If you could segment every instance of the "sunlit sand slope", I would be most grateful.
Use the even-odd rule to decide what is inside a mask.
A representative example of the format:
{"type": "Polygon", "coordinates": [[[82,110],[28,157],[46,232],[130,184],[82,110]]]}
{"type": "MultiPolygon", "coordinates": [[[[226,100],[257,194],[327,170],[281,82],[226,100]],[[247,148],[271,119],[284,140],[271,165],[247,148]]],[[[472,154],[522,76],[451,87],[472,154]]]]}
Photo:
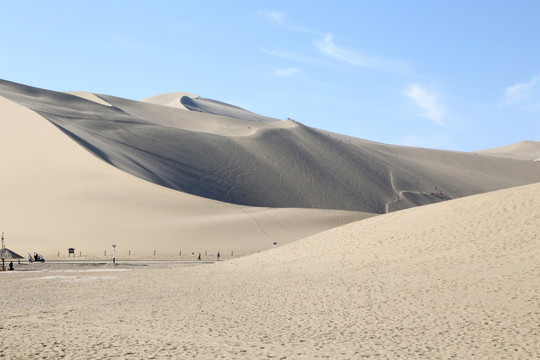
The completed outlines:
{"type": "Polygon", "coordinates": [[[285,246],[230,261],[203,266],[158,268],[133,266],[64,268],[45,273],[17,271],[0,275],[4,288],[10,289],[2,304],[7,310],[2,318],[3,340],[0,344],[1,355],[11,358],[47,357],[52,358],[201,358],[386,359],[534,359],[540,352],[539,324],[540,260],[540,183],[396,212],[352,223],[285,246]]]}

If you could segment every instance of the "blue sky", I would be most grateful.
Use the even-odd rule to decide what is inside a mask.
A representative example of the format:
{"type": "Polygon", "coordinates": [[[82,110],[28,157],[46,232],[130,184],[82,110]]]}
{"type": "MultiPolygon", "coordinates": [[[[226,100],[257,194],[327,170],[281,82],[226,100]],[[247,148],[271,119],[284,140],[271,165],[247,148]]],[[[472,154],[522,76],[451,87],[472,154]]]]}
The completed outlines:
{"type": "Polygon", "coordinates": [[[0,19],[0,78],[42,88],[60,91],[81,90],[118,96],[136,100],[165,92],[184,91],[237,105],[260,114],[284,119],[289,117],[310,126],[384,143],[463,151],[471,151],[501,146],[524,140],[540,140],[540,1],[534,1],[273,1],[42,1],[7,1],[2,1],[0,19]]]}

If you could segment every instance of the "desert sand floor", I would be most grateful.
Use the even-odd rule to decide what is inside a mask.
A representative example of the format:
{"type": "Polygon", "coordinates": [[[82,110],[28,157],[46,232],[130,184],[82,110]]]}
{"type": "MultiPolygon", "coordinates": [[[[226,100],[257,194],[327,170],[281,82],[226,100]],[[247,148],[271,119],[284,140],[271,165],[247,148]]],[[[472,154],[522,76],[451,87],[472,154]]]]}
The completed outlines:
{"type": "Polygon", "coordinates": [[[13,272],[0,273],[2,317],[0,325],[0,358],[83,359],[241,358],[260,359],[364,358],[497,359],[533,359],[540,355],[540,241],[540,183],[411,209],[362,220],[284,246],[230,261],[192,266],[179,264],[129,265],[66,265],[47,264],[43,267],[21,265],[13,272]]]}

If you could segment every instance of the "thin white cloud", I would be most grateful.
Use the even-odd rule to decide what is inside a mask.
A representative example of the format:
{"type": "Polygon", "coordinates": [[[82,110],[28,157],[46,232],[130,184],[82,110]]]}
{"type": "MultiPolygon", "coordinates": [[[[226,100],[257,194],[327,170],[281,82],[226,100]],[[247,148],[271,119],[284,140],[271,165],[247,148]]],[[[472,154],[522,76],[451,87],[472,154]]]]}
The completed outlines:
{"type": "Polygon", "coordinates": [[[538,75],[534,77],[528,82],[522,83],[518,83],[509,87],[505,89],[504,97],[504,104],[513,104],[521,101],[526,99],[530,97],[536,84],[540,82],[540,76],[538,75]]]}
{"type": "Polygon", "coordinates": [[[444,126],[442,120],[445,114],[445,108],[440,102],[437,96],[429,91],[424,87],[420,85],[416,84],[411,84],[408,88],[406,92],[406,96],[414,102],[418,106],[424,110],[423,116],[431,120],[439,125],[444,126]]]}
{"type": "Polygon", "coordinates": [[[371,68],[379,68],[383,69],[403,72],[408,71],[407,66],[403,61],[399,61],[376,57],[367,56],[351,49],[349,49],[336,45],[331,34],[327,34],[321,39],[316,39],[312,42],[320,52],[327,56],[336,60],[356,66],[371,68]]]}
{"type": "Polygon", "coordinates": [[[314,45],[324,54],[332,58],[354,65],[373,67],[374,59],[369,58],[359,54],[351,50],[340,47],[334,44],[332,34],[326,34],[323,39],[318,39],[314,40],[314,45]]]}
{"type": "Polygon", "coordinates": [[[297,68],[289,68],[285,69],[275,69],[274,74],[280,77],[289,77],[293,76],[299,72],[299,69],[297,68]]]}
{"type": "Polygon", "coordinates": [[[286,13],[278,11],[261,11],[260,13],[265,17],[270,20],[279,24],[282,24],[284,21],[286,14],[286,13]]]}
{"type": "Polygon", "coordinates": [[[283,28],[289,30],[299,33],[303,33],[308,34],[320,36],[321,33],[312,29],[300,26],[296,24],[290,22],[287,18],[287,13],[281,11],[271,10],[259,10],[258,14],[274,23],[283,28]]]}

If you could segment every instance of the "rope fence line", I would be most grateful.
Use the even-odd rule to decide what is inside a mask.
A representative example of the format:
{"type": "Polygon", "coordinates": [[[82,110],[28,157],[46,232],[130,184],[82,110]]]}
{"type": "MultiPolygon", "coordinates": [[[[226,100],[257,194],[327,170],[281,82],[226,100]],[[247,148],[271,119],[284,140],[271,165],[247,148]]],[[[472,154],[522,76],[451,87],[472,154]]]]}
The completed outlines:
{"type": "MultiPolygon", "coordinates": [[[[117,261],[128,260],[192,260],[196,261],[199,260],[203,261],[208,260],[227,260],[242,255],[232,250],[225,251],[211,250],[195,251],[191,250],[187,251],[183,250],[179,250],[175,252],[155,250],[138,251],[128,250],[120,250],[117,248],[114,255],[117,261]]],[[[112,249],[108,250],[104,249],[103,251],[85,251],[79,250],[72,252],[62,251],[58,251],[54,254],[50,253],[46,253],[42,254],[46,260],[54,261],[55,260],[95,260],[112,261],[113,257],[113,253],[112,249]]]]}

